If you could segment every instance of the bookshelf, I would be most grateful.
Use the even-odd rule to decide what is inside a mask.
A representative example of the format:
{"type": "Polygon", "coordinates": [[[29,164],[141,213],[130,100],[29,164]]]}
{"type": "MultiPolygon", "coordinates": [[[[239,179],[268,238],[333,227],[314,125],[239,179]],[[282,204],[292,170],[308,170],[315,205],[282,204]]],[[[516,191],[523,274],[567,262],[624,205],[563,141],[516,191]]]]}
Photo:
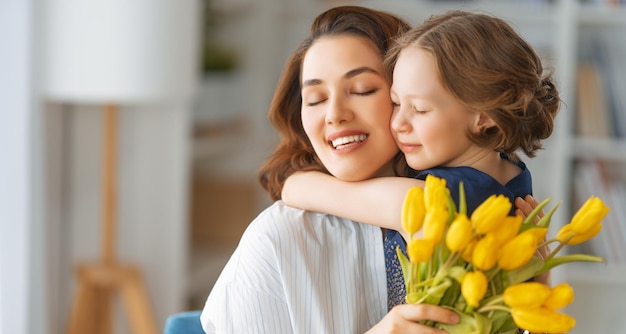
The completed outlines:
{"type": "MultiPolygon", "coordinates": [[[[613,6],[566,0],[561,0],[559,5],[565,7],[570,14],[562,24],[570,27],[571,39],[561,51],[564,62],[568,67],[559,69],[572,79],[565,98],[565,107],[559,116],[559,136],[555,137],[551,151],[556,153],[564,175],[551,184],[567,205],[565,212],[570,212],[581,205],[580,201],[590,195],[601,196],[612,209],[604,222],[604,230],[595,238],[578,249],[607,257],[607,265],[577,264],[566,266],[555,271],[555,281],[569,281],[577,292],[577,301],[565,311],[577,317],[579,323],[572,333],[611,332],[625,332],[626,324],[616,313],[615,309],[622,309],[626,299],[626,225],[623,206],[626,202],[626,112],[626,102],[624,94],[626,87],[626,65],[623,61],[626,51],[626,6],[613,6]],[[590,82],[583,76],[577,76],[580,70],[589,66],[594,66],[599,84],[595,88],[579,89],[590,82]],[[578,120],[586,118],[590,121],[601,123],[585,130],[578,120]],[[585,106],[586,99],[595,101],[591,108],[585,106]]],[[[561,219],[556,226],[562,225],[565,221],[561,219]]]]}
{"type": "MultiPolygon", "coordinates": [[[[283,2],[279,16],[289,18],[288,23],[292,27],[285,41],[298,41],[316,14],[329,7],[344,4],[356,4],[403,14],[411,23],[419,23],[431,15],[450,9],[460,9],[486,12],[507,20],[538,50],[548,67],[553,67],[564,104],[557,118],[555,131],[536,158],[525,160],[533,173],[535,195],[538,199],[553,198],[550,208],[562,199],[562,203],[553,220],[550,235],[555,235],[580,205],[576,200],[576,188],[581,188],[579,173],[588,173],[579,169],[588,161],[600,161],[601,166],[611,165],[610,178],[604,181],[605,185],[626,185],[626,154],[626,120],[622,123],[614,118],[626,119],[626,41],[626,4],[606,4],[620,1],[586,0],[502,1],[490,0],[456,1],[398,0],[374,1],[344,1],[301,0],[283,2]],[[609,123],[603,125],[604,130],[592,135],[579,134],[577,121],[580,99],[591,96],[579,96],[579,85],[584,84],[589,88],[589,82],[578,82],[580,65],[589,64],[602,39],[611,52],[609,63],[595,65],[613,76],[613,82],[600,75],[597,79],[602,81],[595,85],[604,87],[597,90],[600,96],[592,96],[590,120],[597,121],[598,113],[603,112],[609,123]],[[596,104],[607,108],[592,107],[596,104]]],[[[620,216],[614,213],[614,222],[605,221],[604,241],[609,233],[613,242],[593,245],[599,252],[608,257],[608,264],[570,264],[553,271],[553,283],[566,281],[573,285],[577,294],[577,301],[566,310],[578,319],[578,324],[572,333],[626,332],[626,324],[614,310],[626,307],[626,261],[615,247],[626,250],[626,234],[617,234],[626,231],[626,212],[620,216]]],[[[626,199],[612,201],[611,208],[626,207],[626,199]]],[[[595,193],[597,188],[586,189],[595,193]]]]}

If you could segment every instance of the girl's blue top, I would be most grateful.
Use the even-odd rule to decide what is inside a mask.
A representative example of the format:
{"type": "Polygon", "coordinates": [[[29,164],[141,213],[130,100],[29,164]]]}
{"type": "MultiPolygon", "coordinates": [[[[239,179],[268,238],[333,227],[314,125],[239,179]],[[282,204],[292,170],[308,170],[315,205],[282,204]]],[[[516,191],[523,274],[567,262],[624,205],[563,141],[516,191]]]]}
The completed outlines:
{"type": "MultiPolygon", "coordinates": [[[[463,181],[468,217],[483,202],[492,195],[502,194],[508,197],[513,204],[516,197],[524,197],[532,193],[532,181],[530,172],[524,163],[520,161],[515,164],[523,171],[504,186],[492,177],[471,167],[437,167],[421,171],[415,178],[423,180],[430,174],[446,180],[446,184],[458,209],[459,203],[459,183],[463,181]]],[[[388,303],[388,309],[404,302],[405,288],[402,272],[396,252],[397,245],[406,256],[406,243],[399,232],[392,230],[386,230],[384,244],[387,269],[388,303]]],[[[512,205],[511,214],[516,210],[512,205]]]]}

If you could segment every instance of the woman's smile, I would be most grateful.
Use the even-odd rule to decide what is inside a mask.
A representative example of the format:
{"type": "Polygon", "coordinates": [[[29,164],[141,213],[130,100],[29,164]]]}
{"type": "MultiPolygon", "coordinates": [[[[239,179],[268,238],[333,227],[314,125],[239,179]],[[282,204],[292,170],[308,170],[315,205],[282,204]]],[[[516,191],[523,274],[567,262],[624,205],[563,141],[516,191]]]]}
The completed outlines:
{"type": "Polygon", "coordinates": [[[340,134],[329,137],[329,141],[333,148],[337,150],[345,149],[345,148],[357,145],[363,143],[368,137],[368,135],[363,133],[357,134],[348,135],[343,132],[340,134]],[[335,138],[331,140],[330,138],[335,138]]]}

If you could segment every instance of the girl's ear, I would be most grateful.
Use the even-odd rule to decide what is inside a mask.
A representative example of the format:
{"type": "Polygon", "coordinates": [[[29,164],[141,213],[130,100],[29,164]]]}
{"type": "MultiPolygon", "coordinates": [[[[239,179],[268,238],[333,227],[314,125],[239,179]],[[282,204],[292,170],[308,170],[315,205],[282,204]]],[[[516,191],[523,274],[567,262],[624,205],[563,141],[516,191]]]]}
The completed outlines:
{"type": "Polygon", "coordinates": [[[474,131],[479,132],[483,129],[487,129],[496,126],[496,124],[490,116],[484,113],[477,113],[475,119],[473,129],[474,131]]]}

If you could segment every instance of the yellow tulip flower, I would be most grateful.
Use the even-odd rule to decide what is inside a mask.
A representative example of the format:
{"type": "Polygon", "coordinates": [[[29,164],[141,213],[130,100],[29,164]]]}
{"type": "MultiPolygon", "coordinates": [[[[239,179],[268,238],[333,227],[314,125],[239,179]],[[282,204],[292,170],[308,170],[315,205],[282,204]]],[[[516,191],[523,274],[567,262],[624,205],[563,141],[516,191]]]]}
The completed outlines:
{"type": "Polygon", "coordinates": [[[609,207],[604,204],[600,198],[591,196],[582,206],[573,217],[570,223],[572,231],[578,235],[588,234],[605,217],[609,210],[609,207]]]}
{"type": "Polygon", "coordinates": [[[537,282],[526,282],[524,283],[515,284],[506,288],[503,294],[503,297],[505,304],[513,308],[536,308],[541,307],[550,295],[552,290],[547,285],[537,282]]]}
{"type": "Polygon", "coordinates": [[[508,216],[504,218],[501,224],[497,227],[490,233],[494,235],[497,243],[501,245],[509,241],[515,237],[518,233],[523,222],[523,217],[519,216],[508,216]]]}
{"type": "Polygon", "coordinates": [[[549,309],[553,310],[557,310],[563,308],[573,302],[574,298],[574,292],[571,286],[566,283],[561,283],[551,289],[550,294],[544,302],[543,306],[549,309]]]}
{"type": "Polygon", "coordinates": [[[476,237],[472,237],[466,246],[462,251],[461,256],[466,262],[470,263],[472,262],[473,254],[475,247],[479,240],[480,239],[476,237]]]}
{"type": "Polygon", "coordinates": [[[477,243],[473,251],[472,258],[472,264],[479,269],[486,271],[492,268],[496,264],[497,260],[498,249],[499,245],[497,244],[494,235],[488,234],[480,239],[477,243]]]}
{"type": "Polygon", "coordinates": [[[498,261],[498,265],[501,269],[508,270],[512,270],[517,269],[527,264],[536,252],[537,245],[541,239],[539,241],[531,229],[520,234],[505,244],[499,252],[498,261]]]}
{"type": "Polygon", "coordinates": [[[482,271],[475,271],[473,272],[469,272],[464,275],[461,284],[461,292],[463,296],[469,305],[473,307],[478,307],[479,303],[484,297],[487,291],[488,281],[486,277],[482,271]]]}
{"type": "Polygon", "coordinates": [[[548,230],[548,228],[546,227],[532,227],[522,233],[529,233],[535,236],[539,243],[540,242],[546,237],[548,230]]]}
{"type": "Polygon", "coordinates": [[[424,193],[424,200],[427,210],[441,210],[448,211],[448,198],[449,190],[446,186],[446,179],[436,177],[432,175],[427,175],[425,180],[424,193]]]}
{"type": "Polygon", "coordinates": [[[415,263],[427,262],[431,259],[434,249],[435,244],[433,240],[427,239],[413,239],[409,241],[407,247],[407,251],[410,262],[415,263]]]}
{"type": "Polygon", "coordinates": [[[481,234],[484,234],[492,231],[501,224],[510,213],[512,205],[508,197],[501,194],[499,195],[492,195],[475,209],[470,218],[477,232],[481,234]]]}
{"type": "Polygon", "coordinates": [[[433,240],[434,244],[439,244],[443,237],[447,224],[449,216],[449,212],[446,210],[438,209],[430,210],[430,207],[425,216],[423,227],[423,234],[424,238],[433,240]]]}
{"type": "Polygon", "coordinates": [[[589,230],[586,234],[576,234],[572,229],[571,224],[567,224],[561,228],[557,234],[556,239],[560,242],[567,245],[576,245],[584,242],[594,237],[599,233],[603,226],[600,222],[599,224],[594,225],[593,229],[589,230]]]}
{"type": "Polygon", "coordinates": [[[425,215],[424,194],[424,189],[415,185],[408,190],[403,203],[401,222],[402,228],[411,236],[421,229],[425,215]]]}
{"type": "Polygon", "coordinates": [[[408,233],[407,254],[398,251],[399,262],[406,277],[405,287],[407,292],[406,303],[430,303],[457,310],[461,318],[460,324],[448,325],[442,323],[437,327],[452,333],[477,333],[492,334],[511,331],[515,328],[521,328],[536,333],[562,333],[570,331],[575,325],[575,318],[558,311],[573,302],[575,292],[566,282],[551,288],[544,284],[528,280],[532,276],[569,262],[602,262],[603,258],[584,254],[572,254],[556,257],[557,253],[567,245],[578,244],[595,236],[602,228],[601,220],[607,215],[609,209],[600,199],[593,197],[588,200],[567,225],[563,226],[556,237],[546,237],[550,220],[558,205],[547,212],[537,225],[531,223],[537,213],[543,210],[550,200],[543,201],[527,219],[511,215],[512,203],[505,195],[493,195],[477,207],[473,214],[468,216],[463,184],[459,183],[459,207],[452,211],[455,206],[450,201],[450,192],[446,186],[446,180],[428,175],[424,187],[413,187],[406,192],[401,214],[402,228],[408,233]],[[551,243],[557,239],[561,243],[543,262],[535,258],[538,245],[547,240],[551,243]],[[445,239],[445,245],[438,245],[445,239]]]}
{"type": "Polygon", "coordinates": [[[454,221],[451,224],[446,235],[446,244],[449,250],[453,252],[458,252],[464,249],[469,243],[473,235],[473,231],[471,222],[468,217],[464,214],[458,214],[454,221]]]}
{"type": "Polygon", "coordinates": [[[521,327],[532,332],[565,333],[570,331],[574,327],[576,322],[575,319],[565,314],[556,312],[544,307],[540,307],[538,308],[514,308],[511,310],[511,314],[516,324],[521,327]]]}

